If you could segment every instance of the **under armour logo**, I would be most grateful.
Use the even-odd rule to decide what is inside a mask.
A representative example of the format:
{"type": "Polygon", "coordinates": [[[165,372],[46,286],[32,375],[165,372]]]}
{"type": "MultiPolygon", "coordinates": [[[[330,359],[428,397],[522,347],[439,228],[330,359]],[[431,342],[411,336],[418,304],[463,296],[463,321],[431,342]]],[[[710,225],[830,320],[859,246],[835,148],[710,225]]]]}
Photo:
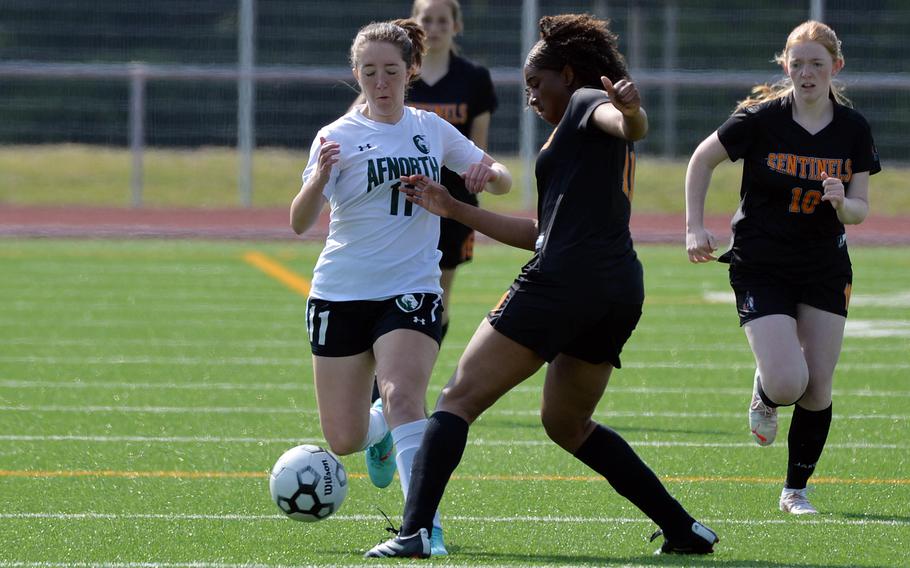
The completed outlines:
{"type": "Polygon", "coordinates": [[[358,145],[359,151],[361,151],[361,152],[367,149],[372,149],[372,148],[371,144],[368,143],[364,145],[358,145]]]}
{"type": "Polygon", "coordinates": [[[420,318],[416,316],[413,319],[414,324],[419,323],[422,325],[426,325],[426,321],[424,318],[420,318]]]}

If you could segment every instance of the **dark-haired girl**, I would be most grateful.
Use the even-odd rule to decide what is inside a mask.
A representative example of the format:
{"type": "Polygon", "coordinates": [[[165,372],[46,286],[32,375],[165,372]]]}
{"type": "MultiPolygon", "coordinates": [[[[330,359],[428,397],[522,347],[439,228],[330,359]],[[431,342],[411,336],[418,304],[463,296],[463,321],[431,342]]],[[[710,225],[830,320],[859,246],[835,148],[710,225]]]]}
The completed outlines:
{"type": "Polygon", "coordinates": [[[401,188],[412,202],[432,212],[456,220],[499,241],[535,252],[498,306],[480,324],[441,395],[415,459],[400,535],[367,551],[366,557],[428,557],[432,518],[451,475],[462,458],[470,424],[502,396],[548,362],[540,418],[549,437],[561,447],[607,479],[612,486],[658,524],[664,536],[662,553],[711,553],[718,536],[690,516],[619,434],[591,419],[613,369],[620,367],[620,352],[639,320],[644,297],[641,265],[632,246],[629,227],[634,161],[633,141],[645,137],[647,122],[636,86],[629,79],[623,56],[617,51],[617,39],[605,22],[585,15],[562,15],[540,19],[541,38],[528,54],[524,70],[529,106],[555,128],[537,159],[538,220],[499,215],[454,200],[442,186],[420,175],[404,178],[414,189],[401,188]]]}

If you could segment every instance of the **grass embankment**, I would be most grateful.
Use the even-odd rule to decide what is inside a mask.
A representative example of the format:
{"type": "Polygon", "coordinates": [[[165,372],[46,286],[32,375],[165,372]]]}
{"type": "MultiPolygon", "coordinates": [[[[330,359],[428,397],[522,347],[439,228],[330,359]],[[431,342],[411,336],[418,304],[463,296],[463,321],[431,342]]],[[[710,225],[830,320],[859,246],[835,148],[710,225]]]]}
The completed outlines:
{"type": "MultiPolygon", "coordinates": [[[[0,147],[0,205],[130,206],[131,154],[125,149],[76,145],[0,147]]],[[[224,148],[204,148],[192,150],[148,150],[144,157],[144,176],[143,205],[150,207],[238,207],[241,202],[237,181],[239,168],[236,151],[224,148]]],[[[255,153],[253,171],[253,206],[258,207],[283,207],[288,205],[299,187],[301,173],[306,163],[306,153],[275,149],[260,149],[255,153]]],[[[680,213],[684,211],[683,192],[686,162],[643,156],[638,161],[635,192],[635,210],[639,212],[657,212],[680,213]]],[[[910,191],[888,191],[905,185],[910,168],[887,167],[872,179],[871,197],[873,213],[887,215],[910,215],[910,191]]],[[[707,203],[707,213],[732,214],[737,205],[741,165],[727,163],[716,169],[707,203]]],[[[521,191],[524,173],[521,162],[515,157],[497,156],[508,166],[515,179],[513,192],[505,196],[490,197],[484,200],[485,207],[502,211],[522,209],[524,203],[535,203],[535,198],[523,201],[521,191]]]]}

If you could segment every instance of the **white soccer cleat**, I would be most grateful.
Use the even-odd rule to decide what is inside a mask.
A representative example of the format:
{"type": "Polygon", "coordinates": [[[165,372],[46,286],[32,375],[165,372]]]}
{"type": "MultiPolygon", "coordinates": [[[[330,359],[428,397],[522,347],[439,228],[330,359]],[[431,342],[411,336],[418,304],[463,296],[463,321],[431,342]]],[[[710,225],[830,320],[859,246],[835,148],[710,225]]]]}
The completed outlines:
{"type": "Polygon", "coordinates": [[[781,511],[796,515],[813,514],[818,514],[817,509],[808,501],[806,494],[809,488],[795,489],[784,488],[781,493],[779,505],[781,511]]]}
{"type": "Polygon", "coordinates": [[[778,429],[778,413],[777,408],[770,407],[765,404],[758,393],[759,376],[756,371],[754,382],[753,391],[749,412],[749,420],[751,433],[757,444],[761,446],[767,446],[772,444],[776,437],[778,429]]]}

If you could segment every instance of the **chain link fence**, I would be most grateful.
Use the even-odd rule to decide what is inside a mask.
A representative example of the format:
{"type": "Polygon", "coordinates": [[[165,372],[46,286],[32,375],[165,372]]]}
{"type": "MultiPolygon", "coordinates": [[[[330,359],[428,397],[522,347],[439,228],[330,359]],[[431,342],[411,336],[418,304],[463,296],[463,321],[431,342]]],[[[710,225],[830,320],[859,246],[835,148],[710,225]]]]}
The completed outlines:
{"type": "MultiPolygon", "coordinates": [[[[410,1],[234,0],[93,0],[4,0],[0,5],[0,145],[78,143],[139,148],[154,147],[238,146],[244,123],[241,107],[248,104],[251,146],[307,149],[317,129],[344,112],[356,95],[348,64],[349,45],[358,28],[367,22],[408,16],[410,1]],[[252,69],[241,68],[243,29],[249,29],[252,69]],[[253,96],[246,104],[237,85],[251,79],[253,96]],[[244,28],[244,3],[250,8],[248,28],[244,28]]],[[[792,27],[814,14],[830,24],[841,37],[847,64],[841,78],[854,104],[870,120],[883,161],[910,162],[910,146],[904,133],[910,130],[910,56],[910,4],[904,0],[866,0],[861,6],[852,0],[772,1],[720,0],[539,0],[463,0],[465,32],[458,40],[464,54],[492,69],[500,104],[491,124],[490,151],[496,154],[517,154],[524,107],[522,96],[522,23],[524,10],[536,9],[537,15],[584,11],[611,19],[634,78],[640,85],[651,120],[650,137],[639,146],[641,154],[685,159],[700,140],[718,126],[755,82],[776,80],[782,74],[772,61],[792,27]]],[[[541,142],[548,128],[540,123],[531,141],[541,142]]]]}

